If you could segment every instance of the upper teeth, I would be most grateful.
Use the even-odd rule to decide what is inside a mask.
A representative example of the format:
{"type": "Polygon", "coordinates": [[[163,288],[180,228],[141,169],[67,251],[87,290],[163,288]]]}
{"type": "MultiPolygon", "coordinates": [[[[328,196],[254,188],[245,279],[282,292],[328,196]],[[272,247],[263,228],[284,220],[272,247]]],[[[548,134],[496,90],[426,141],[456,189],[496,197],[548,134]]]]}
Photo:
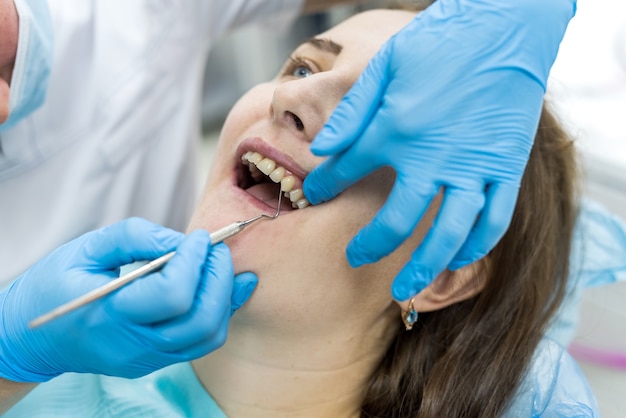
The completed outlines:
{"type": "Polygon", "coordinates": [[[292,207],[301,209],[311,205],[304,196],[301,186],[301,181],[282,166],[277,166],[276,162],[256,152],[249,151],[244,153],[241,159],[243,164],[247,164],[253,177],[258,180],[261,172],[267,176],[275,183],[280,183],[284,196],[289,198],[292,203],[292,207]],[[299,187],[295,186],[299,183],[299,187]]]}

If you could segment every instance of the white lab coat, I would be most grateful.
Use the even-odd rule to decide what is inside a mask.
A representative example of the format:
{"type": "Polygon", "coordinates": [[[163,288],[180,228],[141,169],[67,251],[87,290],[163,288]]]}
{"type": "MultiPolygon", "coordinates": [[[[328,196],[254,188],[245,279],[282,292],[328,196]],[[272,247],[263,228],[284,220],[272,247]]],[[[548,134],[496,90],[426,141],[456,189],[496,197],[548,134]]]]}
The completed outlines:
{"type": "Polygon", "coordinates": [[[203,73],[209,47],[223,32],[251,21],[271,20],[283,24],[296,15],[303,0],[49,0],[55,39],[54,60],[46,102],[42,108],[0,137],[0,286],[9,282],[59,245],[85,232],[130,216],[139,216],[183,231],[192,208],[196,194],[194,154],[200,134],[200,109],[203,73]]]}

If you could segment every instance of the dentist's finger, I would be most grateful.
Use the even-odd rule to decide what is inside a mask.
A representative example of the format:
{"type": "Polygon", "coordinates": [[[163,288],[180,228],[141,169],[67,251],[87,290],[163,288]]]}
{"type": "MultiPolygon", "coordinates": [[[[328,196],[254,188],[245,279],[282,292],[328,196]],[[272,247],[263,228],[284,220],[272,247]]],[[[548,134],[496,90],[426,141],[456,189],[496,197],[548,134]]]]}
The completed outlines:
{"type": "Polygon", "coordinates": [[[367,263],[372,263],[389,254],[399,246],[410,236],[437,193],[437,189],[424,190],[415,177],[406,177],[398,175],[395,183],[385,203],[369,224],[364,227],[349,243],[347,249],[347,257],[351,267],[357,267],[367,263]]]}
{"type": "Polygon", "coordinates": [[[228,336],[230,314],[225,313],[224,317],[219,321],[220,325],[211,336],[212,337],[200,340],[194,344],[183,348],[175,352],[178,355],[184,356],[186,361],[193,360],[204,356],[218,349],[225,344],[228,336]]]}
{"type": "Polygon", "coordinates": [[[488,187],[487,192],[486,203],[480,215],[476,224],[462,247],[449,265],[449,269],[456,270],[472,263],[482,258],[492,249],[496,246],[509,227],[519,191],[519,186],[512,184],[493,184],[488,187]]]}
{"type": "Polygon", "coordinates": [[[247,302],[254,291],[258,283],[258,277],[253,272],[246,272],[240,274],[235,277],[231,299],[231,315],[235,313],[239,309],[247,302]]]}
{"type": "Polygon", "coordinates": [[[127,285],[111,296],[110,302],[117,311],[135,323],[144,324],[161,322],[187,313],[193,306],[197,290],[204,275],[205,262],[211,245],[209,233],[202,230],[198,230],[189,234],[178,247],[174,256],[160,272],[153,273],[138,279],[127,285]]]}
{"type": "Polygon", "coordinates": [[[399,301],[404,301],[414,296],[431,283],[437,275],[443,271],[463,244],[484,204],[484,196],[482,191],[453,189],[447,189],[439,212],[432,227],[420,245],[414,252],[410,261],[401,271],[394,281],[392,287],[392,296],[399,301]]]}
{"type": "MultiPolygon", "coordinates": [[[[194,342],[194,339],[186,339],[183,334],[181,339],[175,337],[172,332],[165,332],[163,336],[167,336],[169,340],[178,342],[178,347],[177,354],[184,356],[187,361],[201,357],[215,350],[220,347],[225,343],[227,336],[230,318],[234,312],[247,302],[257,285],[258,279],[254,273],[246,272],[235,276],[231,299],[231,307],[230,314],[226,311],[216,323],[219,327],[209,329],[205,337],[201,338],[194,342]],[[183,344],[188,342],[192,342],[187,347],[183,344]]],[[[203,314],[198,313],[197,318],[203,325],[206,319],[203,314]]],[[[191,333],[197,330],[197,326],[191,324],[187,330],[191,333]]],[[[168,348],[175,347],[169,343],[168,348]]],[[[159,347],[165,347],[163,344],[159,347]]]]}
{"type": "Polygon", "coordinates": [[[338,105],[323,128],[316,137],[311,145],[311,150],[315,155],[322,156],[335,155],[345,151],[357,140],[368,125],[379,107],[388,83],[387,66],[390,56],[390,47],[385,45],[369,63],[364,71],[338,105]]]}
{"type": "Polygon", "coordinates": [[[184,234],[155,224],[140,218],[130,218],[84,235],[83,251],[87,259],[93,261],[94,267],[114,269],[136,261],[153,260],[175,249],[184,240],[184,234]]]}
{"type": "Polygon", "coordinates": [[[225,342],[220,331],[227,325],[231,314],[231,298],[233,291],[234,270],[229,249],[225,244],[221,243],[212,248],[204,267],[204,273],[195,295],[192,307],[182,315],[155,325],[154,329],[159,331],[165,342],[158,348],[164,351],[177,351],[205,341],[208,347],[212,345],[214,350],[225,342]]]}
{"type": "Polygon", "coordinates": [[[379,168],[380,164],[373,158],[369,158],[352,147],[345,152],[336,156],[332,156],[318,166],[305,178],[303,188],[305,196],[313,205],[317,204],[330,200],[367,175],[379,168]]]}

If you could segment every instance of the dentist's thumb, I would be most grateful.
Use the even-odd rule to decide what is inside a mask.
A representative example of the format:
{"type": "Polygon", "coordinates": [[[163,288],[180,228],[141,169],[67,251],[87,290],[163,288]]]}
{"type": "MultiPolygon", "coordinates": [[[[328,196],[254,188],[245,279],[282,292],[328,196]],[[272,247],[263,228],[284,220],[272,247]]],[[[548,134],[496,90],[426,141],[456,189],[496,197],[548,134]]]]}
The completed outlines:
{"type": "Polygon", "coordinates": [[[248,301],[258,283],[258,279],[255,273],[250,272],[246,272],[235,276],[233,285],[233,289],[231,299],[231,315],[248,301]]]}

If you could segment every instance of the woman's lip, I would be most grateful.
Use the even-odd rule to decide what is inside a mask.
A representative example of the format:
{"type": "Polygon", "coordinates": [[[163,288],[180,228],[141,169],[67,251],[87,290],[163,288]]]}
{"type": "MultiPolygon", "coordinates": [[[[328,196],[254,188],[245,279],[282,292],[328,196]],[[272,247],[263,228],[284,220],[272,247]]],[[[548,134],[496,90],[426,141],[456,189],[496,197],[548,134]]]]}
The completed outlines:
{"type": "Polygon", "coordinates": [[[308,172],[296,163],[294,159],[268,144],[260,138],[257,137],[253,138],[247,138],[238,145],[235,164],[241,164],[241,158],[247,151],[257,152],[264,156],[276,162],[277,165],[283,167],[293,175],[303,181],[308,172]]]}
{"type": "MultiPolygon", "coordinates": [[[[239,186],[240,176],[242,172],[242,166],[241,157],[247,152],[257,152],[264,156],[273,160],[279,166],[283,167],[302,182],[308,173],[289,156],[268,144],[260,138],[255,137],[246,139],[239,144],[236,151],[233,172],[232,185],[235,189],[235,191],[246,203],[255,207],[267,214],[275,214],[276,208],[270,206],[266,203],[258,199],[239,186]]],[[[277,191],[280,186],[277,182],[277,191]]],[[[284,212],[289,213],[294,210],[284,212]]],[[[277,201],[279,196],[276,195],[277,201]]]]}
{"type": "MultiPolygon", "coordinates": [[[[246,206],[253,206],[261,211],[261,213],[273,216],[276,211],[276,208],[272,207],[248,193],[243,189],[234,184],[233,187],[236,199],[240,199],[244,201],[246,206]]],[[[278,202],[278,194],[276,197],[278,202]]]]}

